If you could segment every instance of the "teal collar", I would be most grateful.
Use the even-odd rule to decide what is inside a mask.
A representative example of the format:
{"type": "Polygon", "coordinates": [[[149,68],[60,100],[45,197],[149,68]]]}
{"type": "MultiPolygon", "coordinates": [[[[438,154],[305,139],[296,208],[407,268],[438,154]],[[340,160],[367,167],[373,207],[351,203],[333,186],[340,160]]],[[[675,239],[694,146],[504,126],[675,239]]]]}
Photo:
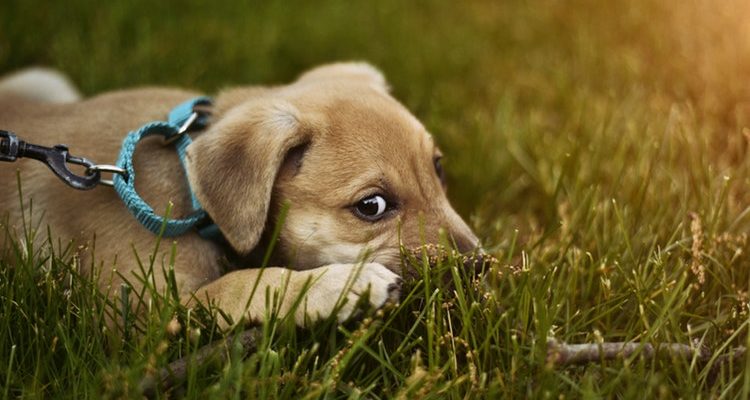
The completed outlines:
{"type": "Polygon", "coordinates": [[[185,161],[186,151],[192,141],[186,133],[190,130],[205,128],[208,124],[208,112],[198,110],[195,106],[211,106],[212,100],[207,97],[197,97],[176,106],[169,114],[167,122],[161,121],[150,122],[138,129],[129,133],[124,140],[116,165],[126,171],[125,175],[114,175],[114,188],[130,212],[140,224],[153,233],[167,237],[179,236],[194,228],[198,230],[201,236],[208,239],[217,240],[223,238],[217,226],[213,224],[191,188],[190,192],[193,210],[191,214],[181,219],[175,219],[161,216],[155,213],[152,207],[147,204],[135,190],[135,172],[133,164],[133,154],[139,141],[150,136],[162,136],[166,142],[174,145],[186,175],[185,161]]]}

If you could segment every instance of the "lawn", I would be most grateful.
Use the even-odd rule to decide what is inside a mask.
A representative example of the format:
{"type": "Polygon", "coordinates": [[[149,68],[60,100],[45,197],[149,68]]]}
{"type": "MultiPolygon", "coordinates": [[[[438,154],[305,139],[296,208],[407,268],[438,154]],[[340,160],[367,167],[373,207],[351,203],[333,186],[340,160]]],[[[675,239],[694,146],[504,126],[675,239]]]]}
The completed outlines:
{"type": "MultiPolygon", "coordinates": [[[[141,379],[178,359],[189,361],[185,382],[157,397],[256,398],[599,398],[750,398],[750,357],[718,362],[734,348],[749,345],[750,225],[750,169],[747,162],[750,118],[750,4],[743,0],[640,0],[613,2],[596,0],[356,2],[334,1],[237,2],[69,1],[6,0],[0,8],[0,74],[30,65],[51,65],[69,74],[86,95],[137,85],[187,86],[211,93],[231,85],[284,83],[312,66],[338,60],[366,60],[384,71],[395,96],[425,123],[443,149],[451,200],[499,262],[487,272],[486,286],[457,271],[458,260],[447,259],[407,285],[400,305],[338,327],[330,321],[302,331],[279,319],[259,328],[255,350],[248,356],[235,341],[218,356],[197,363],[196,350],[221,336],[207,315],[187,315],[167,297],[155,303],[152,312],[128,322],[131,334],[116,338],[99,323],[101,316],[121,306],[106,303],[76,271],[75,248],[61,242],[41,223],[29,222],[26,230],[10,229],[1,214],[18,204],[0,204],[0,394],[5,398],[138,398],[141,379]],[[681,343],[706,349],[712,357],[644,356],[644,350],[617,360],[598,360],[580,365],[556,365],[548,356],[548,340],[571,343],[634,342],[647,344],[681,343]],[[38,249],[22,246],[33,233],[50,239],[38,249]],[[183,318],[184,329],[171,333],[167,325],[175,313],[183,318]],[[453,277],[455,286],[445,285],[445,273],[453,277]]],[[[40,221],[44,210],[30,209],[25,198],[29,221],[40,221]]],[[[3,190],[16,190],[16,182],[2,182],[3,190]]],[[[171,251],[172,244],[164,240],[160,251],[171,251]]]]}

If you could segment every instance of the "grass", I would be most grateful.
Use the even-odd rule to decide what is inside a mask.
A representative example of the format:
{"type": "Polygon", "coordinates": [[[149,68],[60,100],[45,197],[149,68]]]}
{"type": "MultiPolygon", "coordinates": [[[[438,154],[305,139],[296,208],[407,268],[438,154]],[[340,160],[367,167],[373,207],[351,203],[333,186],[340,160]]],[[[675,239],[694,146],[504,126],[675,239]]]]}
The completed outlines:
{"type": "MultiPolygon", "coordinates": [[[[531,397],[550,398],[747,398],[750,393],[750,358],[739,361],[713,379],[708,365],[682,359],[604,361],[583,366],[551,368],[545,361],[547,337],[572,343],[605,341],[698,342],[722,354],[730,347],[748,345],[750,171],[747,160],[750,119],[750,8],[741,0],[536,1],[476,2],[460,5],[440,1],[398,2],[196,2],[47,2],[10,0],[0,15],[0,73],[36,63],[62,68],[88,94],[129,86],[152,84],[189,86],[212,92],[228,85],[285,82],[311,66],[334,60],[365,59],[383,69],[397,96],[424,122],[445,150],[451,200],[501,263],[492,272],[488,289],[457,273],[455,290],[444,286],[439,276],[455,273],[456,261],[448,260],[408,285],[400,307],[340,327],[328,321],[304,332],[281,320],[264,325],[257,352],[244,359],[236,348],[229,349],[230,361],[193,365],[186,383],[173,393],[190,397],[369,398],[415,398],[531,397]]],[[[121,341],[102,328],[100,320],[119,305],[107,303],[78,275],[74,249],[45,229],[41,210],[31,210],[27,225],[49,241],[36,248],[24,248],[32,229],[14,231],[4,222],[0,242],[0,392],[5,397],[133,397],[142,375],[191,353],[218,335],[206,315],[186,315],[165,295],[148,315],[132,322],[131,329],[144,331],[121,341]],[[182,316],[186,328],[172,336],[165,328],[174,313],[182,316]]],[[[5,190],[13,190],[14,183],[2,182],[5,190]]],[[[2,204],[1,212],[20,204],[2,204]]]]}

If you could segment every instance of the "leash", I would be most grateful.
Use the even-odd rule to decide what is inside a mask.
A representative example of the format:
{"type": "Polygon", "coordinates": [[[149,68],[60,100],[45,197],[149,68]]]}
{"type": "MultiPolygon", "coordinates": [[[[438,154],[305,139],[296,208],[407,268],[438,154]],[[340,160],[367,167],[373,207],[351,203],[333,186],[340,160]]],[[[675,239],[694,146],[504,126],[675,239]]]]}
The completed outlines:
{"type": "Polygon", "coordinates": [[[14,133],[8,131],[0,130],[0,161],[13,162],[20,158],[32,158],[43,162],[62,180],[71,187],[80,190],[89,190],[100,184],[112,186],[112,182],[101,178],[101,172],[120,173],[125,171],[113,165],[98,165],[85,158],[74,156],[70,154],[66,145],[56,145],[51,148],[32,144],[18,139],[14,133]],[[85,175],[77,175],[68,168],[67,163],[86,167],[85,175]]]}
{"type": "Polygon", "coordinates": [[[207,127],[210,113],[206,108],[213,104],[209,97],[197,97],[180,104],[171,110],[166,121],[156,121],[148,123],[136,130],[128,133],[123,142],[116,165],[96,164],[84,158],[71,156],[66,145],[57,145],[50,148],[29,143],[21,140],[12,132],[0,130],[0,161],[13,162],[20,158],[31,158],[44,162],[64,182],[77,190],[89,190],[99,185],[112,186],[125,205],[138,222],[154,234],[162,233],[163,237],[172,237],[180,235],[195,227],[203,238],[218,240],[222,238],[218,228],[210,219],[191,189],[192,213],[183,219],[166,218],[159,215],[145,202],[135,189],[135,170],[133,164],[133,155],[138,142],[147,137],[161,136],[166,144],[173,144],[185,171],[185,158],[187,148],[192,142],[187,132],[207,127]],[[79,175],[70,170],[67,164],[81,165],[86,168],[84,175],[79,175]],[[113,180],[102,179],[102,173],[113,173],[113,180]]]}

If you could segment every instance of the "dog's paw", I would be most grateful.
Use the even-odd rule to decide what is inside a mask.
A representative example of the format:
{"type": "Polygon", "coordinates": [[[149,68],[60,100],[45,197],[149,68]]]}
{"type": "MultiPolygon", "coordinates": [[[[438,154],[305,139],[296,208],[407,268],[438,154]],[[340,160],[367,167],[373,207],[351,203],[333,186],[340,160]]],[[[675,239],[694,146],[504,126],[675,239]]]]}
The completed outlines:
{"type": "Polygon", "coordinates": [[[361,266],[348,266],[352,271],[349,280],[351,283],[346,294],[347,300],[340,309],[337,315],[340,322],[344,321],[351,317],[356,312],[355,308],[360,301],[362,297],[367,296],[370,306],[378,309],[382,307],[387,303],[397,303],[400,297],[401,285],[402,281],[401,277],[379,263],[368,263],[361,266]]]}
{"type": "Polygon", "coordinates": [[[313,321],[328,317],[335,312],[339,323],[349,319],[357,311],[356,307],[363,298],[367,298],[370,306],[377,309],[382,307],[388,302],[397,303],[400,295],[402,278],[379,263],[366,263],[364,264],[335,264],[324,267],[324,272],[316,277],[307,294],[305,308],[305,319],[313,321]]]}

